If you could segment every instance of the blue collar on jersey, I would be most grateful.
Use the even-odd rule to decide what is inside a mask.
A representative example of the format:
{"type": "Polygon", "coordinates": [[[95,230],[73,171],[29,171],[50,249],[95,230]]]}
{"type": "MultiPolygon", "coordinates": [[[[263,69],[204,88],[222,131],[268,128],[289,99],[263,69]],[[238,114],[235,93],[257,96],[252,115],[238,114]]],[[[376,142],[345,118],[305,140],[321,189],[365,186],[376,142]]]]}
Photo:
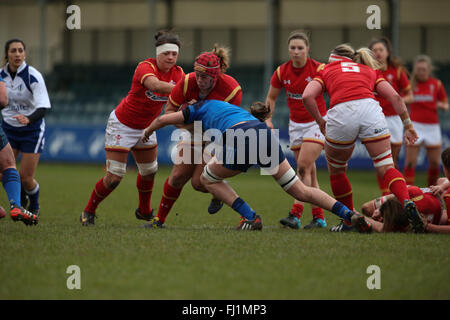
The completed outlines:
{"type": "MultiPolygon", "coordinates": [[[[26,63],[25,60],[19,67],[17,71],[16,76],[21,77],[27,89],[31,92],[32,92],[31,88],[31,84],[38,81],[34,76],[29,73],[29,67],[26,63]]],[[[4,79],[8,77],[11,77],[9,73],[8,68],[9,63],[7,63],[4,67],[0,73],[0,76],[4,79]]]]}

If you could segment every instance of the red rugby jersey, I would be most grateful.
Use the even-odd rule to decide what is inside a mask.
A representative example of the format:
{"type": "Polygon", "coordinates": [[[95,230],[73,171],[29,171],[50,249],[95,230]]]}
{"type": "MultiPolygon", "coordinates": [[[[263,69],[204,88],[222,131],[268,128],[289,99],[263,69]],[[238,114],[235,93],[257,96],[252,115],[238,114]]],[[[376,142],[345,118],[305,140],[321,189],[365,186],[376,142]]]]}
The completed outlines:
{"type": "Polygon", "coordinates": [[[336,61],[325,65],[323,69],[319,71],[317,75],[314,79],[320,82],[323,88],[328,91],[330,98],[330,108],[337,104],[345,102],[367,98],[371,98],[375,99],[373,92],[377,83],[385,80],[380,73],[365,65],[356,63],[347,58],[341,61],[336,61]]]}
{"type": "MultiPolygon", "coordinates": [[[[274,87],[280,89],[284,87],[286,91],[287,101],[290,112],[290,120],[299,123],[313,122],[314,119],[305,108],[302,99],[302,95],[306,86],[316,75],[319,68],[323,67],[324,65],[310,58],[308,58],[304,67],[300,68],[295,68],[291,60],[278,67],[272,76],[270,84],[274,87]]],[[[323,116],[327,113],[325,101],[322,94],[316,98],[316,102],[320,113],[323,116]]]]}
{"type": "MultiPolygon", "coordinates": [[[[235,105],[240,106],[242,98],[242,91],[238,82],[231,76],[221,73],[218,78],[214,87],[205,99],[206,100],[218,100],[228,102],[235,105]]],[[[196,81],[194,72],[193,72],[186,75],[181,81],[176,84],[169,97],[170,102],[175,106],[178,107],[182,104],[190,101],[193,99],[199,101],[199,88],[196,81]]]]}
{"type": "MultiPolygon", "coordinates": [[[[384,79],[388,81],[395,90],[398,93],[402,96],[406,95],[405,94],[411,87],[408,77],[404,68],[400,67],[389,66],[385,71],[379,71],[382,75],[384,79]]],[[[380,95],[375,92],[374,94],[376,98],[383,110],[383,113],[387,116],[393,116],[397,114],[391,103],[380,95]]]]}
{"type": "Polygon", "coordinates": [[[153,57],[139,63],[135,71],[133,76],[131,88],[127,96],[120,102],[115,111],[117,117],[120,122],[131,128],[138,129],[145,129],[161,113],[163,106],[168,100],[168,94],[160,94],[149,90],[142,84],[148,76],[156,76],[159,80],[174,84],[183,78],[184,73],[181,67],[177,66],[172,67],[167,73],[163,73],[158,69],[156,61],[153,57]]]}
{"type": "Polygon", "coordinates": [[[419,212],[424,215],[428,222],[434,224],[438,225],[441,218],[442,212],[443,207],[441,202],[438,198],[434,196],[429,188],[420,188],[416,186],[408,186],[408,192],[412,201],[415,203],[419,212]]]}
{"type": "Polygon", "coordinates": [[[410,110],[410,116],[411,120],[422,123],[436,124],[439,123],[437,109],[436,105],[437,101],[447,101],[447,95],[441,81],[435,78],[429,77],[427,81],[423,82],[418,81],[415,89],[413,90],[414,100],[409,106],[410,110]]]}

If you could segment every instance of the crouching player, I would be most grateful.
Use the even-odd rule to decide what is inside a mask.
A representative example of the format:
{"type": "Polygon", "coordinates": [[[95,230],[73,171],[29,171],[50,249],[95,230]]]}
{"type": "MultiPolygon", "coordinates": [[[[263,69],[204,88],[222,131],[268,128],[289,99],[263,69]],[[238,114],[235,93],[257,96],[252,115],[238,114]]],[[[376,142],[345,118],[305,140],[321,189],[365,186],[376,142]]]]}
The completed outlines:
{"type": "Polygon", "coordinates": [[[237,230],[262,230],[262,219],[244,200],[223,180],[247,171],[254,163],[267,170],[286,192],[298,200],[314,204],[332,212],[345,220],[349,221],[354,213],[341,203],[337,201],[321,190],[304,185],[299,179],[285,157],[278,142],[264,121],[270,110],[261,102],[254,103],[251,108],[254,115],[243,109],[223,101],[213,100],[206,100],[194,104],[181,111],[163,115],[154,120],[145,130],[142,138],[143,142],[147,141],[153,132],[167,125],[188,124],[197,121],[202,121],[203,130],[215,129],[219,130],[222,149],[207,163],[201,176],[201,180],[207,190],[241,215],[242,219],[237,230]],[[240,128],[245,137],[252,136],[252,131],[256,132],[256,141],[250,138],[243,140],[238,145],[237,132],[240,128]]]}

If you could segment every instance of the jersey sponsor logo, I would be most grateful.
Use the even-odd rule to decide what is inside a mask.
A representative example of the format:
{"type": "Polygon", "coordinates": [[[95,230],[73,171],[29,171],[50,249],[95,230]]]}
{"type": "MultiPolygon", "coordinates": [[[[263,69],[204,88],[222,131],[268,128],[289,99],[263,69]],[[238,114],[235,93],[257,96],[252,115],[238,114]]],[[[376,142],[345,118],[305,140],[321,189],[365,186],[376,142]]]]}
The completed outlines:
{"type": "Polygon", "coordinates": [[[164,102],[168,101],[168,96],[160,96],[155,94],[149,90],[148,89],[145,93],[146,97],[153,101],[164,101],[164,102]]]}
{"type": "Polygon", "coordinates": [[[286,93],[288,97],[289,98],[297,100],[302,100],[302,94],[297,93],[293,93],[289,91],[286,91],[286,93]]]}
{"type": "Polygon", "coordinates": [[[374,129],[374,134],[378,134],[388,130],[388,128],[386,127],[382,128],[378,128],[374,129]]]}
{"type": "Polygon", "coordinates": [[[313,80],[309,75],[305,80],[309,83],[310,82],[313,80]]]}
{"type": "Polygon", "coordinates": [[[414,97],[414,102],[431,102],[433,101],[433,97],[432,95],[428,95],[424,94],[423,95],[419,94],[415,94],[414,97]]]}
{"type": "Polygon", "coordinates": [[[288,84],[289,86],[291,83],[291,81],[289,80],[283,80],[284,85],[288,84]]]}
{"type": "Polygon", "coordinates": [[[434,84],[430,84],[429,86],[430,90],[430,93],[433,94],[434,88],[434,84]]]}

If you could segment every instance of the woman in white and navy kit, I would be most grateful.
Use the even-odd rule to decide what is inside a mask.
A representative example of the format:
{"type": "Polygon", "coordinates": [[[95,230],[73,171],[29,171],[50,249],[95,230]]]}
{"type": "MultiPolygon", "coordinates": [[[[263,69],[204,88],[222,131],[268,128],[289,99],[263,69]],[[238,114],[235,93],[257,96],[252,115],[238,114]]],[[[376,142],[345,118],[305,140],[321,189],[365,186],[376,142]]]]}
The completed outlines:
{"type": "Polygon", "coordinates": [[[7,106],[2,111],[3,120],[2,127],[7,136],[13,150],[16,160],[20,152],[22,155],[19,172],[22,185],[22,206],[25,208],[29,199],[28,210],[39,216],[39,184],[34,178],[37,165],[44,146],[45,138],[44,139],[45,125],[44,116],[47,109],[51,107],[45,83],[41,73],[25,62],[26,55],[24,42],[19,39],[13,39],[6,42],[5,47],[5,67],[0,71],[1,76],[5,82],[9,99],[7,106]]]}

